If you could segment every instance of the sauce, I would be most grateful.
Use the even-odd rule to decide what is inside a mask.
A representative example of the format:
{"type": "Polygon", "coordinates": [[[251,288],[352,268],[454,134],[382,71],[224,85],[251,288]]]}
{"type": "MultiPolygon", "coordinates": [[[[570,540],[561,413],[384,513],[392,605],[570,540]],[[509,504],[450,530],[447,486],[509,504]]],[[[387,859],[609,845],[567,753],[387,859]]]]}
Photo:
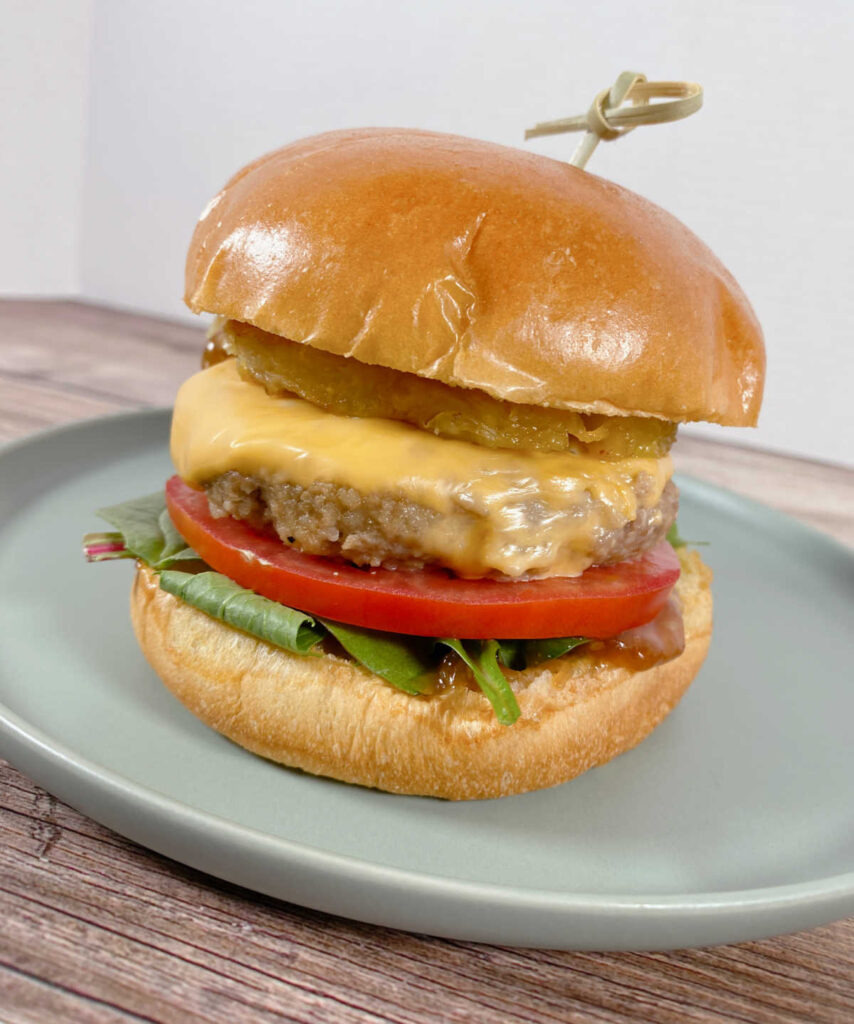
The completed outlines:
{"type": "Polygon", "coordinates": [[[448,650],[443,657],[433,678],[429,680],[423,692],[430,694],[444,691],[457,686],[463,686],[474,691],[479,691],[479,687],[470,669],[455,652],[448,650]]]}
{"type": "Polygon", "coordinates": [[[672,597],[651,623],[624,632],[612,639],[604,641],[595,641],[586,646],[589,652],[595,654],[597,660],[603,667],[624,668],[634,671],[641,671],[673,659],[683,652],[685,647],[684,625],[678,598],[672,597]]]}
{"type": "MultiPolygon", "coordinates": [[[[651,623],[624,632],[611,639],[592,641],[575,649],[576,657],[593,656],[592,670],[622,668],[632,671],[643,671],[678,657],[685,649],[684,625],[678,598],[672,597],[651,623]]],[[[455,652],[448,651],[443,657],[434,674],[424,684],[423,694],[432,695],[460,685],[476,692],[479,688],[469,668],[455,652]]],[[[559,667],[563,659],[556,659],[551,662],[540,662],[537,668],[559,667]]],[[[521,674],[505,669],[502,665],[501,670],[510,681],[521,674]]]]}
{"type": "Polygon", "coordinates": [[[201,368],[204,370],[220,363],[230,357],[224,346],[224,338],[221,332],[217,332],[208,338],[203,351],[201,361],[201,368]]]}

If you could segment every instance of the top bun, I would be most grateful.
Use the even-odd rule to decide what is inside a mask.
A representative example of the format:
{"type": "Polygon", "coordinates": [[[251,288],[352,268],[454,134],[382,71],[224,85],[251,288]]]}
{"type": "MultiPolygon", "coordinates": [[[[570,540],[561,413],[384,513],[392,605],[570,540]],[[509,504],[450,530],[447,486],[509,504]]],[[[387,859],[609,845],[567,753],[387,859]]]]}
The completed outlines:
{"type": "Polygon", "coordinates": [[[730,425],[756,424],[764,379],[764,347],[757,319],[737,283],[706,246],[674,217],[633,193],[568,164],[512,148],[450,135],[400,129],[364,129],[324,134],[293,143],[255,161],[235,175],[204,211],[191,241],[186,270],[186,302],[195,312],[212,312],[321,349],[518,402],[616,415],[646,415],[674,421],[707,420],[730,425]]]}

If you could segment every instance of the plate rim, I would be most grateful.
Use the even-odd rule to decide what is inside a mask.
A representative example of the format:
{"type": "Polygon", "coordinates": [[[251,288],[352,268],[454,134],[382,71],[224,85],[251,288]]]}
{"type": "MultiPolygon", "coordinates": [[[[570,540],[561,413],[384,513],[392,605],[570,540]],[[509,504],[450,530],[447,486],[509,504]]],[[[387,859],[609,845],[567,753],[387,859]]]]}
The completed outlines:
{"type": "Polygon", "coordinates": [[[496,896],[510,894],[554,907],[555,903],[563,903],[567,907],[592,908],[604,904],[614,908],[670,908],[674,910],[692,910],[774,903],[768,894],[778,894],[778,903],[787,905],[810,894],[804,890],[816,888],[816,895],[831,897],[854,896],[854,870],[809,881],[783,885],[719,891],[712,893],[650,894],[569,893],[564,890],[531,888],[467,881],[375,863],[362,858],[332,852],[241,824],[208,811],[201,810],[90,760],[49,735],[0,702],[0,736],[28,744],[37,761],[43,759],[56,767],[70,767],[75,777],[129,795],[148,809],[169,817],[185,817],[207,828],[220,829],[284,851],[294,859],[308,858],[315,867],[318,860],[339,868],[368,876],[377,873],[408,886],[413,883],[447,890],[448,895],[478,894],[496,896]]]}

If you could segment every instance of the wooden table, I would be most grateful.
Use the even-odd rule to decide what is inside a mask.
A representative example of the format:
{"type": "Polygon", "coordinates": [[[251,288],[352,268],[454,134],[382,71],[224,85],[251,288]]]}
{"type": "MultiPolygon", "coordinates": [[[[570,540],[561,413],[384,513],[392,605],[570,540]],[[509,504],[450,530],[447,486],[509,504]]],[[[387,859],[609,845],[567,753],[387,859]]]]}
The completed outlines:
{"type": "MultiPolygon", "coordinates": [[[[802,933],[760,942],[663,954],[608,954],[521,950],[442,940],[355,923],[251,894],[160,857],[114,834],[51,797],[0,761],[0,1021],[7,1022],[261,1022],[286,1020],[327,1022],[646,1021],[854,1022],[854,919],[802,933]]],[[[0,442],[61,422],[152,404],[171,404],[178,383],[197,368],[203,338],[199,329],[76,302],[0,301],[0,442]]],[[[831,466],[685,438],[675,453],[679,468],[775,505],[854,546],[854,473],[831,466]]]]}

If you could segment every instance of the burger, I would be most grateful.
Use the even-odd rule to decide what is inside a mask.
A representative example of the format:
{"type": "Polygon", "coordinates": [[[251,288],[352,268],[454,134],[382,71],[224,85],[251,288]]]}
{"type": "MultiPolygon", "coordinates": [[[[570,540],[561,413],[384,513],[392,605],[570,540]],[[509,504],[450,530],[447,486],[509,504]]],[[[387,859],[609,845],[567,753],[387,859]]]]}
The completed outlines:
{"type": "Polygon", "coordinates": [[[205,208],[191,241],[186,268],[186,301],[192,311],[214,314],[203,369],[182,385],[175,403],[170,448],[176,471],[163,492],[101,511],[115,529],[86,539],[89,558],[136,557],[130,614],[142,651],[167,687],[202,721],[254,753],[296,769],[390,792],[460,799],[497,797],[560,784],[638,744],[673,709],[705,660],[712,628],[711,573],[674,531],[678,500],[669,453],[679,422],[755,425],[763,387],[764,353],[760,327],[740,287],[705,245],[673,216],[623,188],[567,164],[500,145],[432,132],[372,129],[328,133],[287,145],[240,170],[205,208]]]}

